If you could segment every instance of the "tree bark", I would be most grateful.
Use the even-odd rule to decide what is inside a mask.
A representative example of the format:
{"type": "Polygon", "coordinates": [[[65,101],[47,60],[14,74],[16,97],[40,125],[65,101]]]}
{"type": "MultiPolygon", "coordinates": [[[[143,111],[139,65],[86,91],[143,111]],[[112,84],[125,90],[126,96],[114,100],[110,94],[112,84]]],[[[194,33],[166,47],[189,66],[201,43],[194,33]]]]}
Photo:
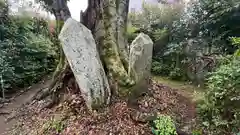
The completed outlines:
{"type": "Polygon", "coordinates": [[[110,83],[115,94],[121,97],[125,97],[131,93],[130,87],[132,87],[135,83],[133,79],[128,75],[128,58],[126,37],[125,32],[126,34],[127,19],[129,0],[89,0],[88,3],[88,7],[85,12],[81,12],[81,22],[91,30],[94,36],[95,40],[97,44],[99,53],[104,66],[110,83]]]}

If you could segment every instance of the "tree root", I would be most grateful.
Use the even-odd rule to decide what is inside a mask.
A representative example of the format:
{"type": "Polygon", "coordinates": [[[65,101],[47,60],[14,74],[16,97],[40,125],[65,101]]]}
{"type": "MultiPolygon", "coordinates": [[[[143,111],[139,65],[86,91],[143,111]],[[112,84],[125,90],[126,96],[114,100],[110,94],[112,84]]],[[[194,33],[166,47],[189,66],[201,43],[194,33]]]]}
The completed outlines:
{"type": "Polygon", "coordinates": [[[67,87],[67,84],[71,77],[72,77],[72,73],[70,68],[68,64],[67,66],[67,61],[61,69],[57,68],[57,70],[55,72],[54,77],[52,83],[48,86],[50,87],[46,88],[40,89],[32,99],[31,101],[37,100],[35,101],[45,100],[46,103],[45,104],[42,108],[50,108],[52,107],[59,102],[60,98],[60,92],[67,87]]]}
{"type": "Polygon", "coordinates": [[[8,122],[12,120],[13,119],[18,118],[25,115],[29,114],[27,110],[28,110],[26,105],[35,103],[37,101],[44,100],[44,104],[40,109],[39,111],[43,110],[45,108],[51,108],[58,103],[59,99],[59,94],[61,90],[62,88],[63,90],[63,82],[60,81],[62,81],[61,78],[64,77],[63,75],[65,72],[62,73],[62,77],[59,76],[59,80],[58,78],[56,82],[52,82],[56,85],[49,85],[54,87],[51,87],[47,88],[43,88],[38,91],[32,98],[33,99],[24,104],[16,110],[10,113],[10,116],[7,117],[5,121],[6,122],[8,122]],[[48,89],[50,88],[51,88],[52,89],[48,89]]]}
{"type": "Polygon", "coordinates": [[[28,114],[26,110],[26,106],[21,106],[21,107],[14,110],[12,110],[12,112],[8,114],[10,116],[6,117],[5,122],[8,122],[14,119],[19,118],[22,116],[27,115],[28,114]]]}
{"type": "Polygon", "coordinates": [[[0,98],[0,104],[9,103],[12,101],[9,99],[4,99],[0,98]]]}
{"type": "Polygon", "coordinates": [[[1,110],[0,115],[7,115],[11,113],[6,111],[2,111],[1,110]]]}

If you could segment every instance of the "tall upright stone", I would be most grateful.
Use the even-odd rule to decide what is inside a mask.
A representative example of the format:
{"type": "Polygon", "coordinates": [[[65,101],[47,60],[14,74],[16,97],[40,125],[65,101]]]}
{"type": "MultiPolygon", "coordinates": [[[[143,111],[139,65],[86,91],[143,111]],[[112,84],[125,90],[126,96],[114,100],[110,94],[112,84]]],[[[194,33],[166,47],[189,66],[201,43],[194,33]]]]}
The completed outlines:
{"type": "Polygon", "coordinates": [[[129,67],[128,74],[134,76],[136,82],[137,82],[149,76],[150,74],[152,60],[153,42],[149,36],[143,33],[140,33],[133,41],[131,44],[130,48],[129,67]]]}
{"type": "Polygon", "coordinates": [[[85,101],[87,106],[90,110],[107,104],[110,102],[110,91],[109,84],[102,65],[96,46],[94,39],[90,30],[85,27],[84,25],[73,19],[69,18],[65,23],[63,27],[59,36],[62,46],[64,52],[66,56],[68,62],[73,72],[78,85],[81,91],[81,93],[85,101]]]}
{"type": "Polygon", "coordinates": [[[136,84],[133,89],[135,95],[141,94],[141,93],[146,91],[148,87],[151,67],[152,61],[153,42],[148,35],[144,34],[145,33],[140,33],[133,41],[131,44],[130,48],[129,63],[128,74],[135,79],[136,84]]]}

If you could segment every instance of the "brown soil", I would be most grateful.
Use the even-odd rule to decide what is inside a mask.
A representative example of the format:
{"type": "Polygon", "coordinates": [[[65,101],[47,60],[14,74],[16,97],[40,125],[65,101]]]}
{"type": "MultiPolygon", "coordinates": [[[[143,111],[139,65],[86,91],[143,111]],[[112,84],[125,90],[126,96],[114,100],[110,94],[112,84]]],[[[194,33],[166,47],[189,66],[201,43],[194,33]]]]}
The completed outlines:
{"type": "MultiPolygon", "coordinates": [[[[37,107],[41,104],[39,102],[27,107],[31,110],[31,116],[23,117],[21,120],[21,126],[17,127],[22,131],[25,131],[21,134],[32,135],[57,135],[55,134],[64,135],[117,135],[152,135],[151,130],[149,123],[140,123],[133,120],[130,116],[132,109],[128,107],[126,102],[121,100],[116,101],[108,108],[100,112],[95,112],[89,113],[86,108],[82,99],[75,97],[80,97],[77,95],[73,95],[66,97],[71,102],[65,102],[56,107],[52,109],[45,109],[40,111],[37,107]],[[54,118],[55,122],[51,119],[54,118]]],[[[170,115],[174,119],[176,123],[176,127],[186,131],[191,131],[194,127],[196,114],[195,109],[195,105],[189,97],[188,98],[189,93],[180,92],[177,90],[164,85],[163,84],[153,83],[149,89],[151,94],[144,95],[139,101],[138,99],[138,105],[141,111],[147,112],[156,111],[162,114],[166,114],[170,115]]],[[[19,135],[19,131],[16,127],[17,134],[15,135],[19,135]]]]}

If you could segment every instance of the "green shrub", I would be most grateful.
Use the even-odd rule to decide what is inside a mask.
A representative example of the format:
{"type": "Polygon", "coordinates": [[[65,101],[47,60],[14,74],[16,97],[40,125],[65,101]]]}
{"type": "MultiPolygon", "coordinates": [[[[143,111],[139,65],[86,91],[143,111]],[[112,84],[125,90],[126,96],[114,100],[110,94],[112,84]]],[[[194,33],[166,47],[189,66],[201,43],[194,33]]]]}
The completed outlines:
{"type": "Polygon", "coordinates": [[[168,76],[169,75],[171,70],[172,70],[172,66],[171,68],[168,64],[163,63],[161,59],[153,59],[152,64],[151,72],[156,75],[168,76]]]}
{"type": "Polygon", "coordinates": [[[231,63],[233,59],[233,56],[232,55],[228,55],[226,56],[218,56],[216,61],[217,63],[216,62],[216,67],[220,67],[222,65],[227,65],[231,63]]]}
{"type": "Polygon", "coordinates": [[[10,17],[6,23],[0,23],[0,73],[3,79],[4,83],[4,88],[9,90],[15,87],[22,87],[27,86],[41,79],[43,75],[49,73],[55,66],[55,58],[56,54],[54,49],[53,44],[48,37],[48,29],[46,21],[42,20],[33,19],[27,18],[18,18],[10,17]]]}
{"type": "Polygon", "coordinates": [[[152,128],[152,132],[155,134],[153,135],[177,135],[176,128],[174,123],[170,116],[164,115],[159,115],[156,120],[153,121],[154,125],[153,130],[152,128]]]}
{"type": "Polygon", "coordinates": [[[171,79],[176,80],[181,80],[183,76],[183,72],[182,69],[178,68],[174,68],[170,73],[169,75],[171,79]]]}
{"type": "Polygon", "coordinates": [[[208,80],[208,85],[209,89],[206,93],[206,100],[205,98],[199,106],[199,110],[198,111],[201,117],[204,126],[209,129],[211,133],[216,134],[227,134],[230,132],[239,132],[240,118],[240,59],[236,59],[231,62],[230,63],[225,65],[221,65],[215,72],[213,72],[208,80]]]}

